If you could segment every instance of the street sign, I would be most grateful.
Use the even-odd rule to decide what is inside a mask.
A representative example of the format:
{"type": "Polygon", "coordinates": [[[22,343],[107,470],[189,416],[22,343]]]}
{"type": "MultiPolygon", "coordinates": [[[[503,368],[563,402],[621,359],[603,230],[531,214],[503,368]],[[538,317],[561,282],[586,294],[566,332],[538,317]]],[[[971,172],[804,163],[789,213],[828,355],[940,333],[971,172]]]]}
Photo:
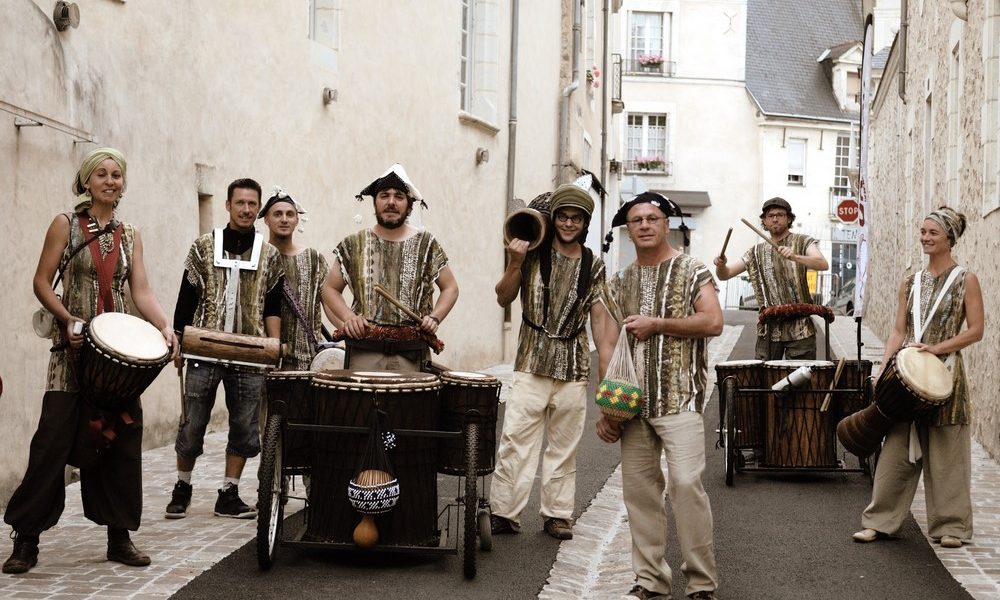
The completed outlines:
{"type": "Polygon", "coordinates": [[[853,223],[858,220],[859,212],[859,206],[857,201],[853,199],[844,199],[837,204],[836,210],[836,214],[839,220],[845,223],[853,223]]]}

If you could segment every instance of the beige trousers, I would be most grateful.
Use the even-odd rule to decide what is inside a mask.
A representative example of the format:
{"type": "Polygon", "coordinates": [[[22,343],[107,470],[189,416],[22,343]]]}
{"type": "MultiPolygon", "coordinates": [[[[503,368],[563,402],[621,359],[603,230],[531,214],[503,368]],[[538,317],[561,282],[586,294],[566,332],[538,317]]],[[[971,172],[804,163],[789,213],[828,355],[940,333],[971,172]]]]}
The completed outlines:
{"type": "Polygon", "coordinates": [[[629,520],[632,540],[632,561],[637,583],[648,590],[666,594],[671,593],[672,573],[665,557],[668,533],[668,524],[664,495],[665,480],[660,457],[665,451],[667,463],[667,493],[674,515],[683,562],[680,568],[687,578],[686,594],[716,589],[718,582],[713,539],[713,520],[709,499],[703,487],[702,476],[705,469],[705,442],[702,414],[689,411],[650,419],[635,418],[625,424],[621,440],[623,494],[629,520]]]}
{"type": "Polygon", "coordinates": [[[970,494],[971,478],[971,444],[969,427],[965,425],[943,426],[916,425],[923,457],[915,464],[908,462],[908,448],[911,423],[896,423],[885,438],[876,469],[872,501],[862,514],[862,527],[894,535],[901,527],[909,513],[921,472],[923,472],[929,536],[936,540],[948,534],[964,541],[971,540],[973,533],[973,519],[970,494]]]}
{"type": "Polygon", "coordinates": [[[586,397],[587,381],[565,381],[524,372],[515,372],[511,397],[507,402],[490,497],[492,513],[507,518],[519,525],[519,517],[527,503],[538,466],[543,434],[548,439],[542,462],[541,485],[541,514],[544,519],[550,517],[568,519],[572,517],[575,499],[576,454],[585,423],[587,403],[586,397]]]}

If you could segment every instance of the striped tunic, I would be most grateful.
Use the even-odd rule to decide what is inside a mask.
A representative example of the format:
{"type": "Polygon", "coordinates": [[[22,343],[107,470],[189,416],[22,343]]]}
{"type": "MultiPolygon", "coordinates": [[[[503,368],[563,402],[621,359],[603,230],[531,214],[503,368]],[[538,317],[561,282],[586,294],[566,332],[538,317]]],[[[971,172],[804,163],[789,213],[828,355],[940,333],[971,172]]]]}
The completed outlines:
{"type": "MultiPolygon", "coordinates": [[[[279,254],[279,261],[282,265],[285,281],[294,294],[305,316],[309,320],[315,341],[322,341],[322,311],[321,289],[329,270],[326,259],[316,249],[308,248],[294,256],[279,254]]],[[[292,355],[282,359],[282,370],[308,370],[316,351],[306,329],[287,299],[282,303],[281,320],[281,343],[291,343],[292,355]]]]}
{"type": "MultiPolygon", "coordinates": [[[[812,303],[807,278],[807,269],[804,265],[785,259],[766,241],[754,246],[745,253],[742,258],[751,282],[758,304],[761,308],[787,304],[812,303]]],[[[786,320],[771,326],[770,341],[790,341],[804,339],[815,335],[815,328],[809,316],[786,320]]],[[[802,234],[790,233],[776,245],[790,247],[795,255],[805,255],[809,246],[818,242],[814,238],[802,234]]],[[[767,337],[767,327],[765,323],[757,323],[757,337],[767,337]]]]}
{"type": "Polygon", "coordinates": [[[340,264],[342,275],[351,289],[353,297],[352,310],[370,322],[381,325],[420,325],[374,292],[374,285],[380,284],[418,314],[427,316],[433,309],[434,285],[443,269],[448,265],[448,259],[443,249],[430,233],[422,230],[404,241],[390,241],[382,239],[369,228],[346,237],[333,251],[340,264]]]}
{"type": "MultiPolygon", "coordinates": [[[[85,247],[74,256],[64,272],[62,283],[62,302],[72,316],[88,321],[98,315],[98,276],[89,246],[85,247]]],[[[130,275],[135,243],[135,228],[130,224],[123,222],[119,257],[111,282],[112,300],[115,312],[130,312],[125,290],[130,275]]],[[[68,363],[66,350],[51,352],[47,378],[46,390],[74,391],[78,389],[68,363]]],[[[93,235],[81,229],[80,221],[75,214],[65,213],[70,219],[70,233],[67,246],[63,253],[61,262],[65,261],[71,251],[93,235]]],[[[60,346],[65,342],[65,327],[57,321],[53,343],[60,346]]],[[[103,242],[110,243],[114,234],[102,235],[103,239],[91,243],[97,245],[103,242]]],[[[109,254],[102,249],[102,256],[109,254]]]]}
{"type": "MultiPolygon", "coordinates": [[[[960,332],[965,318],[965,274],[959,274],[942,300],[923,334],[921,342],[928,345],[936,344],[955,336],[960,332]]],[[[953,377],[953,395],[948,402],[925,417],[927,424],[934,426],[955,425],[967,425],[969,421],[969,395],[961,352],[955,352],[949,355],[938,356],[949,368],[953,377]]],[[[907,324],[906,343],[914,342],[914,326],[912,317],[913,297],[913,283],[916,276],[921,275],[920,319],[925,322],[929,311],[952,270],[960,267],[956,265],[934,278],[926,269],[906,277],[907,313],[907,324]]]]}
{"type": "MultiPolygon", "coordinates": [[[[630,335],[629,340],[646,401],[642,414],[644,418],[652,418],[688,411],[700,412],[704,409],[708,362],[707,351],[708,338],[682,338],[657,334],[640,343],[630,335]]],[[[702,262],[688,255],[680,254],[655,266],[642,266],[634,262],[614,276],[610,284],[611,291],[624,316],[641,315],[659,318],[684,318],[695,314],[695,305],[706,282],[716,287],[712,275],[702,262]]]]}

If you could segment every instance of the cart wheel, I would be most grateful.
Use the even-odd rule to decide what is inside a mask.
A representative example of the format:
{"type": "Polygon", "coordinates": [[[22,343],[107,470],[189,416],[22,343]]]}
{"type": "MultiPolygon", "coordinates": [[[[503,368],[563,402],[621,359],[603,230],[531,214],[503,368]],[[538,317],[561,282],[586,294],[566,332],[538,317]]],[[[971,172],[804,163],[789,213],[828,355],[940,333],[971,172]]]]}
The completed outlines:
{"type": "Polygon", "coordinates": [[[735,400],[735,396],[731,382],[723,382],[729,384],[725,386],[724,405],[724,448],[725,470],[725,484],[730,487],[734,485],[734,476],[736,459],[735,438],[734,408],[735,400]]]}
{"type": "Polygon", "coordinates": [[[464,519],[463,538],[463,559],[464,575],[468,580],[476,577],[476,552],[478,495],[477,494],[478,432],[478,425],[474,423],[467,423],[465,431],[465,449],[466,455],[464,503],[463,512],[464,519]]]}
{"type": "Polygon", "coordinates": [[[484,552],[488,552],[492,550],[492,536],[490,515],[490,511],[486,509],[480,509],[478,515],[479,549],[484,552]]]}
{"type": "Polygon", "coordinates": [[[273,566],[280,540],[285,496],[283,491],[284,481],[282,470],[282,415],[272,414],[267,418],[261,459],[259,469],[257,535],[256,541],[259,569],[266,570],[273,566]]]}

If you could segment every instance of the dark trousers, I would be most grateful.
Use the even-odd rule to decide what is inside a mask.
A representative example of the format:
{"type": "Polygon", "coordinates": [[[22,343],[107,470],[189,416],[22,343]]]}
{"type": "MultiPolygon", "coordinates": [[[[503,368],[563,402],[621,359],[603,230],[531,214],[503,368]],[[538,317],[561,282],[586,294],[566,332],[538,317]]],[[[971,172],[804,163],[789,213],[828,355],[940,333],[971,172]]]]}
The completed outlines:
{"type": "MultiPolygon", "coordinates": [[[[81,409],[78,397],[75,393],[51,391],[44,395],[40,420],[30,445],[28,466],[21,483],[9,501],[3,519],[20,535],[37,536],[57,523],[65,507],[65,489],[64,470],[76,440],[81,409]]],[[[140,404],[138,400],[128,410],[136,424],[126,428],[120,423],[114,428],[118,436],[109,448],[101,450],[94,466],[81,469],[81,494],[85,517],[97,524],[135,531],[139,527],[142,508],[141,455],[142,433],[140,404]]]]}
{"type": "Polygon", "coordinates": [[[814,335],[800,340],[784,341],[770,341],[766,338],[758,337],[755,349],[755,357],[759,360],[815,360],[817,356],[816,343],[816,336],[814,335]]]}

